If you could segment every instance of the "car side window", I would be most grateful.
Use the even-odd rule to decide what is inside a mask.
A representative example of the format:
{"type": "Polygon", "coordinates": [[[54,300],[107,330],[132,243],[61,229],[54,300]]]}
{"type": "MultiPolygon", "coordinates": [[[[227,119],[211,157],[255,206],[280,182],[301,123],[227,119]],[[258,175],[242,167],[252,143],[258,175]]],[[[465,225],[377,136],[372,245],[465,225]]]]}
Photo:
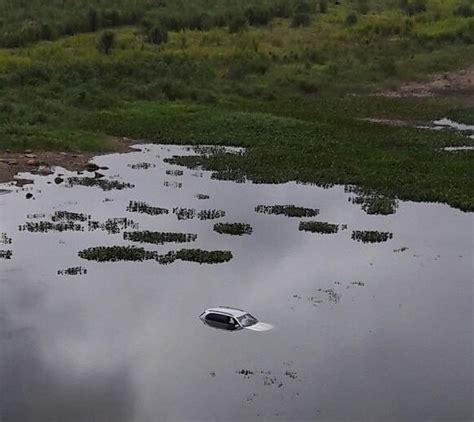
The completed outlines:
{"type": "Polygon", "coordinates": [[[211,314],[206,315],[205,319],[211,321],[217,322],[221,322],[220,318],[220,315],[213,313],[209,313],[211,314]]]}

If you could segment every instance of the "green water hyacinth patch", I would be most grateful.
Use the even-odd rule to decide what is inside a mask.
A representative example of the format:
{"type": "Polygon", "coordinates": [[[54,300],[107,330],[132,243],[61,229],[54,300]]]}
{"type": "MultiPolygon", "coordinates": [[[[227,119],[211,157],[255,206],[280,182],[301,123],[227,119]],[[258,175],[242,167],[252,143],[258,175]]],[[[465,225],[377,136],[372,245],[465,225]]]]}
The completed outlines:
{"type": "Polygon", "coordinates": [[[156,251],[148,251],[143,248],[132,246],[101,246],[89,248],[78,252],[79,258],[101,262],[131,261],[141,261],[157,259],[158,255],[156,251]]]}
{"type": "Polygon", "coordinates": [[[87,269],[82,267],[83,266],[78,266],[76,267],[70,267],[63,270],[58,270],[57,273],[59,275],[83,275],[87,274],[87,269]]]}
{"type": "Polygon", "coordinates": [[[110,180],[97,178],[85,177],[71,177],[67,179],[66,184],[67,187],[72,187],[77,185],[81,186],[92,187],[98,187],[105,191],[118,190],[129,189],[134,188],[134,185],[129,183],[121,182],[117,180],[110,180]]]}
{"type": "Polygon", "coordinates": [[[143,169],[145,170],[151,168],[155,168],[156,166],[156,165],[151,163],[145,162],[140,162],[142,163],[128,164],[129,169],[130,168],[135,169],[143,169]]]}
{"type": "Polygon", "coordinates": [[[208,251],[200,249],[182,249],[176,253],[176,258],[185,261],[195,262],[201,264],[207,263],[209,264],[229,262],[233,257],[231,251],[222,251],[218,250],[214,251],[208,251]]]}
{"type": "Polygon", "coordinates": [[[210,196],[205,194],[196,194],[195,197],[200,200],[206,200],[210,198],[210,196]]]}
{"type": "Polygon", "coordinates": [[[88,221],[88,230],[91,231],[100,230],[104,231],[109,234],[115,234],[119,233],[123,230],[127,229],[131,229],[138,230],[139,224],[132,220],[127,218],[120,217],[118,218],[109,218],[104,222],[94,221],[92,220],[88,221]]]}
{"type": "Polygon", "coordinates": [[[11,250],[0,250],[0,259],[7,259],[7,260],[11,259],[13,254],[11,250]]]}
{"type": "Polygon", "coordinates": [[[327,234],[333,234],[339,232],[339,225],[325,222],[313,221],[303,221],[305,222],[300,222],[299,227],[299,231],[305,231],[314,233],[327,234]]]}
{"type": "Polygon", "coordinates": [[[91,217],[92,216],[81,213],[77,213],[65,211],[55,211],[51,218],[53,222],[68,221],[68,222],[73,221],[85,222],[91,218],[91,217]]]}
{"type": "Polygon", "coordinates": [[[209,220],[221,218],[225,216],[225,211],[216,209],[196,211],[196,209],[192,208],[183,208],[177,207],[173,209],[173,213],[177,216],[178,220],[186,220],[193,219],[196,217],[200,220],[209,220]]]}
{"type": "Polygon", "coordinates": [[[144,202],[138,201],[130,201],[129,204],[126,209],[128,212],[142,213],[150,215],[155,215],[168,214],[169,210],[165,208],[158,207],[152,206],[149,205],[144,202]]]}
{"type": "Polygon", "coordinates": [[[260,213],[267,214],[280,215],[284,215],[288,217],[313,217],[319,215],[319,209],[315,209],[295,206],[296,205],[273,205],[269,206],[263,205],[259,205],[255,208],[255,212],[260,213]]]}
{"type": "Polygon", "coordinates": [[[12,239],[9,237],[8,237],[6,233],[1,233],[0,236],[0,244],[4,244],[4,245],[13,243],[12,242],[12,239]]]}
{"type": "Polygon", "coordinates": [[[392,198],[372,192],[367,192],[359,187],[355,186],[345,186],[344,188],[345,192],[357,194],[355,195],[357,196],[349,198],[349,201],[354,204],[360,205],[363,211],[370,215],[387,215],[394,214],[398,206],[398,201],[392,198]]]}
{"type": "Polygon", "coordinates": [[[58,232],[67,232],[65,231],[79,232],[84,231],[84,227],[80,224],[73,221],[64,222],[60,222],[56,223],[47,221],[41,221],[37,222],[27,222],[23,225],[19,225],[19,231],[27,231],[33,233],[37,233],[58,232]]]}
{"type": "Polygon", "coordinates": [[[393,238],[393,234],[389,232],[369,231],[353,231],[351,237],[354,240],[364,243],[374,243],[385,242],[393,238]]]}
{"type": "Polygon", "coordinates": [[[248,235],[252,234],[253,229],[249,224],[241,223],[218,223],[214,225],[213,230],[218,233],[222,234],[237,235],[242,235],[246,234],[248,235]]]}
{"type": "Polygon", "coordinates": [[[232,253],[229,251],[209,251],[198,249],[183,249],[176,252],[172,251],[165,254],[159,254],[158,252],[145,250],[144,248],[132,246],[101,246],[97,247],[92,247],[78,252],[79,258],[101,262],[136,261],[141,262],[149,260],[157,261],[159,264],[166,265],[178,260],[194,262],[201,264],[208,264],[223,263],[232,259],[232,253]]]}
{"type": "Polygon", "coordinates": [[[197,238],[197,234],[187,233],[159,232],[142,231],[137,231],[133,232],[124,232],[123,237],[126,240],[143,243],[159,244],[170,243],[172,242],[177,243],[183,243],[195,241],[197,238]]]}
{"type": "Polygon", "coordinates": [[[185,173],[181,170],[166,170],[166,175],[175,176],[181,176],[185,173]]]}

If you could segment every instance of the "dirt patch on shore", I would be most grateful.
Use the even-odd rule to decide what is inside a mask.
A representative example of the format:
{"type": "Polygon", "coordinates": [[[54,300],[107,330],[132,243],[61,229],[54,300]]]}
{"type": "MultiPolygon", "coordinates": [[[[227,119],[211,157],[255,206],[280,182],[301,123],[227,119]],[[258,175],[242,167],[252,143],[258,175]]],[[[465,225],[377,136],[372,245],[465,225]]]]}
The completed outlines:
{"type": "MultiPolygon", "coordinates": [[[[111,147],[111,151],[107,152],[94,152],[80,153],[76,152],[38,151],[25,150],[24,152],[4,152],[0,153],[0,183],[8,182],[13,180],[15,175],[21,172],[28,172],[47,175],[53,172],[54,167],[59,166],[71,171],[79,171],[84,170],[89,162],[94,156],[116,152],[128,152],[133,150],[131,146],[139,142],[126,138],[112,138],[108,141],[111,147]]],[[[25,184],[27,181],[22,180],[18,184],[25,184]]]]}
{"type": "Polygon", "coordinates": [[[444,96],[462,96],[474,103],[474,65],[469,68],[457,71],[434,74],[427,82],[411,82],[396,89],[377,93],[375,95],[379,96],[394,97],[421,97],[444,96]]]}

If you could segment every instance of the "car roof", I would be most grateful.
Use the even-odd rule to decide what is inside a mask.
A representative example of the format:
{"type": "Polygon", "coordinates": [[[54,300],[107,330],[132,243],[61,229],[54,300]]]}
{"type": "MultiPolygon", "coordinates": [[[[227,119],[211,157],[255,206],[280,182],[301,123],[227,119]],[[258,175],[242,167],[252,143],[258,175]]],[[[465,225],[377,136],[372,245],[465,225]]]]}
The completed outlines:
{"type": "Polygon", "coordinates": [[[237,308],[233,308],[225,306],[219,306],[214,308],[210,308],[206,310],[207,313],[212,312],[216,312],[225,314],[230,315],[234,317],[239,317],[243,315],[247,314],[247,312],[243,310],[237,308]]]}

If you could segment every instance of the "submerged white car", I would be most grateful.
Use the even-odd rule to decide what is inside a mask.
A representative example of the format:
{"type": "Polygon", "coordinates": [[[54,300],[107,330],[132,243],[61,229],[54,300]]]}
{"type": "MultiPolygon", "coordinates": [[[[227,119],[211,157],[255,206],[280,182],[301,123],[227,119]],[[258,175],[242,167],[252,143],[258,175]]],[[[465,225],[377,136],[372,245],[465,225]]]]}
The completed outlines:
{"type": "Polygon", "coordinates": [[[264,323],[259,321],[249,313],[240,309],[223,306],[219,306],[214,308],[210,308],[204,311],[199,317],[203,323],[214,328],[223,329],[223,330],[232,331],[244,329],[249,329],[255,331],[266,331],[274,328],[269,324],[264,323]]]}

